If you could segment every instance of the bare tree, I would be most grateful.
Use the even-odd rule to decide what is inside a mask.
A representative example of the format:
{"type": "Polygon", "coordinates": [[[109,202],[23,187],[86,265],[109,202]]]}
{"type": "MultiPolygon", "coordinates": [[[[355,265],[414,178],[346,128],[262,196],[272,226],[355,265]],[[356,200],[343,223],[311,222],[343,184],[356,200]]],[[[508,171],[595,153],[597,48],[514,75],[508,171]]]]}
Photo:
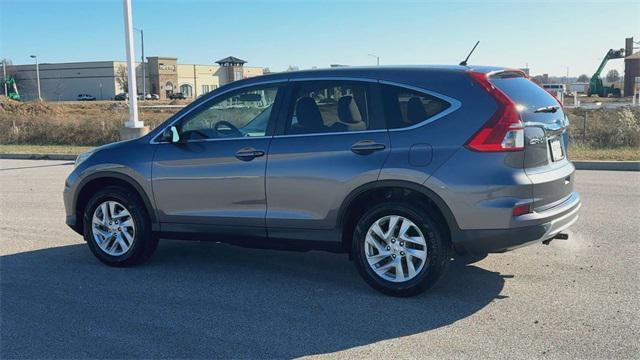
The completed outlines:
{"type": "Polygon", "coordinates": [[[619,72],[615,69],[610,69],[606,76],[606,77],[607,82],[614,83],[612,82],[616,82],[621,79],[620,78],[619,72]]]}
{"type": "Polygon", "coordinates": [[[582,74],[577,78],[577,82],[586,83],[584,82],[589,82],[590,79],[588,75],[584,74],[582,74]]]}
{"type": "Polygon", "coordinates": [[[117,66],[115,78],[116,76],[116,81],[121,89],[126,92],[128,93],[128,76],[126,67],[121,64],[117,66]]]}

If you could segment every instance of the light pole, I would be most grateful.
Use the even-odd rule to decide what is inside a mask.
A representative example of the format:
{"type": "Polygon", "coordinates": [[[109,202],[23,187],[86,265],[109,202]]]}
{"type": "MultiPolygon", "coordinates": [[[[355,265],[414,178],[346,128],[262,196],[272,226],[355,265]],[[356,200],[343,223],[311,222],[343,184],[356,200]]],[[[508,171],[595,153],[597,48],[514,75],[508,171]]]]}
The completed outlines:
{"type": "Polygon", "coordinates": [[[146,82],[145,65],[144,44],[144,34],[142,29],[134,28],[134,30],[139,31],[141,36],[141,54],[142,78],[143,98],[143,100],[146,100],[146,82]]]}
{"type": "Polygon", "coordinates": [[[380,59],[378,55],[372,54],[366,54],[369,56],[376,58],[377,67],[378,66],[380,65],[380,59]]]}
{"type": "Polygon", "coordinates": [[[4,59],[2,60],[3,70],[3,78],[4,90],[4,94],[7,98],[8,96],[7,82],[6,69],[6,59],[4,59]]]}
{"type": "Polygon", "coordinates": [[[41,103],[42,101],[41,92],[40,81],[39,66],[38,59],[36,55],[30,55],[31,58],[35,59],[36,70],[37,84],[38,98],[41,103]]]}
{"type": "Polygon", "coordinates": [[[126,124],[126,128],[140,128],[144,126],[138,119],[137,96],[136,78],[135,74],[134,47],[134,42],[132,28],[131,0],[123,0],[126,50],[128,73],[128,84],[129,120],[126,124]]]}

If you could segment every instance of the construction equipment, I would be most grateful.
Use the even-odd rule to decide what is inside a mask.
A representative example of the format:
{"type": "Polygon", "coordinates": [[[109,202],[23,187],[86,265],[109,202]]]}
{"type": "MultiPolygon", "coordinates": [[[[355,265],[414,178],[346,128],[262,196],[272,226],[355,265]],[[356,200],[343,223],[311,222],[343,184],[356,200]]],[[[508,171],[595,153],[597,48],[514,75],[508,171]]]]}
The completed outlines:
{"type": "Polygon", "coordinates": [[[587,94],[589,96],[593,95],[597,95],[601,97],[607,97],[611,95],[615,97],[621,97],[621,90],[613,85],[608,86],[604,86],[602,80],[600,76],[605,66],[609,60],[613,59],[624,58],[624,49],[614,50],[615,49],[610,49],[605,56],[596,71],[592,76],[589,83],[589,88],[587,94]]]}
{"type": "Polygon", "coordinates": [[[8,76],[4,82],[6,85],[7,92],[6,96],[10,99],[19,101],[20,97],[15,79],[14,77],[10,76],[8,76]]]}

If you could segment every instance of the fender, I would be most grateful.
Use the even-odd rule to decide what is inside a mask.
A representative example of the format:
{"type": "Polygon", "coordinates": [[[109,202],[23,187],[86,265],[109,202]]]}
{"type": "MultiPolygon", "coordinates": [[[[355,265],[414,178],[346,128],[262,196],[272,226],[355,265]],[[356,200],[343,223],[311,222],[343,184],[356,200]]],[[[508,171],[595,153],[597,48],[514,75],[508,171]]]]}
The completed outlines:
{"type": "Polygon", "coordinates": [[[129,176],[120,172],[112,171],[102,171],[91,174],[82,179],[78,186],[78,190],[75,192],[73,202],[76,214],[78,210],[77,202],[79,193],[80,195],[85,186],[91,181],[104,178],[115,178],[123,181],[132,186],[140,196],[150,217],[153,232],[159,230],[159,224],[157,220],[157,216],[154,208],[147,194],[139,183],[129,176]]]}
{"type": "Polygon", "coordinates": [[[355,189],[346,197],[338,211],[338,233],[339,241],[342,241],[342,230],[346,212],[351,206],[354,200],[360,195],[370,190],[387,187],[392,187],[409,189],[420,193],[431,199],[442,214],[451,232],[451,238],[457,237],[460,230],[456,220],[447,204],[434,192],[423,185],[401,180],[379,180],[362,185],[355,189]]]}

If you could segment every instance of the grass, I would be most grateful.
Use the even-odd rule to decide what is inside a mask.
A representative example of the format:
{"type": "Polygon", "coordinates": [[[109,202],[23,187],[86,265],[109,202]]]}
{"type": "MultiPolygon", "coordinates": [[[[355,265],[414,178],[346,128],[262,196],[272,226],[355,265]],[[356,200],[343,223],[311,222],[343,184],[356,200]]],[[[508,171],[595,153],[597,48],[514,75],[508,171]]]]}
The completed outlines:
{"type": "Polygon", "coordinates": [[[620,161],[640,161],[640,147],[600,148],[593,148],[579,144],[572,144],[569,149],[569,158],[572,160],[597,160],[620,161]]]}
{"type": "Polygon", "coordinates": [[[56,145],[0,145],[0,153],[5,154],[69,154],[76,155],[80,153],[84,152],[92,148],[88,146],[78,146],[56,145]]]}
{"type": "MultiPolygon", "coordinates": [[[[573,160],[600,160],[633,161],[640,161],[640,148],[627,147],[604,149],[596,149],[588,147],[578,143],[574,143],[569,150],[569,158],[573,160]]],[[[0,153],[7,154],[12,153],[29,154],[33,153],[56,154],[72,154],[76,155],[92,148],[88,146],[45,145],[0,145],[0,153]]]]}

